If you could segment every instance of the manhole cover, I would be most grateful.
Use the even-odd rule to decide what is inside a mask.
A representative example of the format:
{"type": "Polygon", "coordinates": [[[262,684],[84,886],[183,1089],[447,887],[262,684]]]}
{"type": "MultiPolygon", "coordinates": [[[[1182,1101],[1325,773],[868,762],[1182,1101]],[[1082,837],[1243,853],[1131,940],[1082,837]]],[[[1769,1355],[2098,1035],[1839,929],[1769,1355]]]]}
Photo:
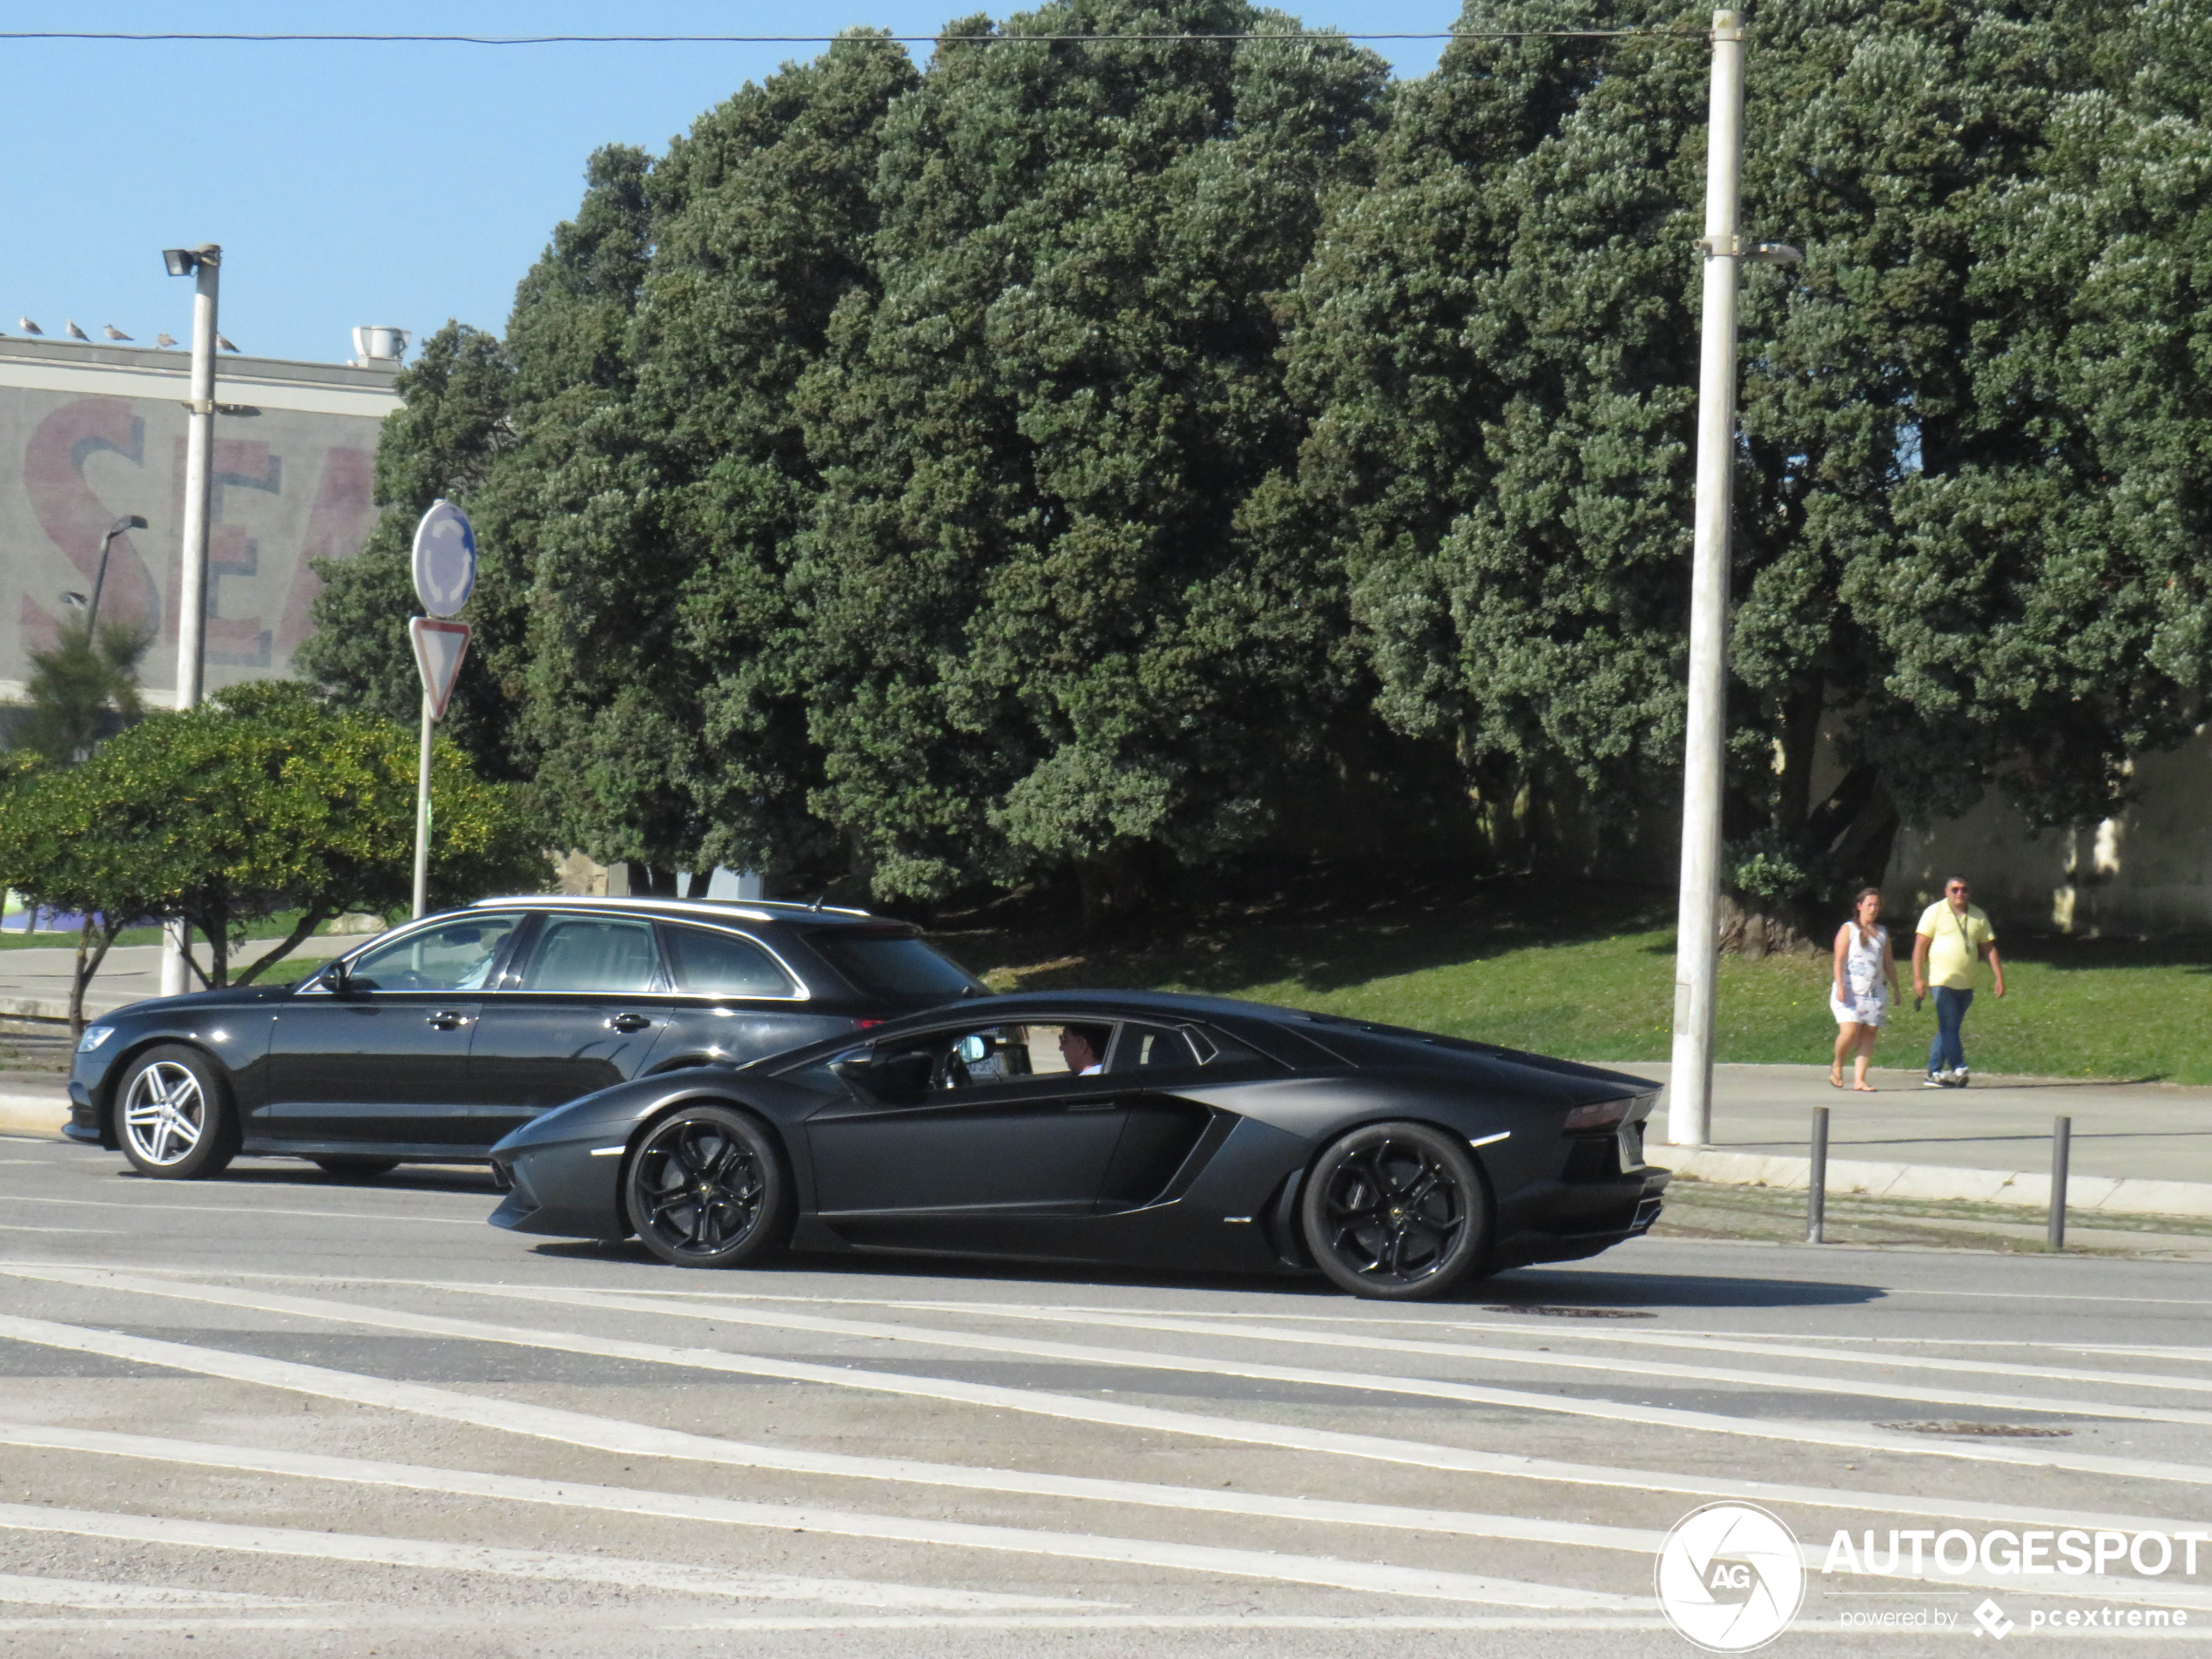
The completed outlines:
{"type": "Polygon", "coordinates": [[[1646,1311],[1578,1305],[1519,1305],[1487,1306],[1484,1311],[1494,1313],[1518,1314],[1587,1318],[1649,1318],[1656,1316],[1646,1311]]]}
{"type": "Polygon", "coordinates": [[[2058,1427],[1959,1420],[1881,1423],[1874,1426],[1887,1429],[1932,1434],[2015,1438],[2060,1438],[2071,1436],[2072,1431],[2058,1427]]]}

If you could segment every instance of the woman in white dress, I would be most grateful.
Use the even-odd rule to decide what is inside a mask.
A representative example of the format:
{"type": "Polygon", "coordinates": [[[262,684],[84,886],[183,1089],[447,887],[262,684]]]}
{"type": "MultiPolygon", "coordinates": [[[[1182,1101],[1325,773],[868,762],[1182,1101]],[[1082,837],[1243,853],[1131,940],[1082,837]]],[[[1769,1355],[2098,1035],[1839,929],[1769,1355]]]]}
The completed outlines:
{"type": "Polygon", "coordinates": [[[1831,1008],[1839,1027],[1830,1080],[1832,1087],[1844,1088],[1842,1069],[1847,1056],[1856,1053],[1853,1089],[1862,1092],[1874,1092],[1865,1078],[1871,1055],[1885,1018],[1888,1001],[1897,994],[1897,970],[1887,931],[1879,922],[1883,901],[1878,889],[1868,887],[1856,896],[1853,919],[1842,924],[1834,943],[1831,1008]]]}

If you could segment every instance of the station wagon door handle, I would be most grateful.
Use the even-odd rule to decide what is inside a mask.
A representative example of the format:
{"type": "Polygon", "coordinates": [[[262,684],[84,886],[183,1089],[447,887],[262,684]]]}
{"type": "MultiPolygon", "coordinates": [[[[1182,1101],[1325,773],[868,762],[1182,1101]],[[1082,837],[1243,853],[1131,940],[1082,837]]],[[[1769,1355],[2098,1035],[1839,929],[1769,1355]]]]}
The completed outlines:
{"type": "Polygon", "coordinates": [[[426,1022],[434,1028],[443,1030],[452,1030],[466,1026],[469,1022],[468,1016],[461,1012],[450,1010],[441,1010],[428,1015],[426,1022]]]}
{"type": "Polygon", "coordinates": [[[650,1016],[634,1012],[625,1012],[612,1015],[605,1022],[610,1028],[623,1032],[634,1032],[645,1028],[652,1023],[650,1016]]]}
{"type": "Polygon", "coordinates": [[[1103,1111],[1119,1109],[1123,1103],[1118,1099],[1081,1102],[1070,1104],[1065,1109],[1069,1114],[1103,1111]]]}

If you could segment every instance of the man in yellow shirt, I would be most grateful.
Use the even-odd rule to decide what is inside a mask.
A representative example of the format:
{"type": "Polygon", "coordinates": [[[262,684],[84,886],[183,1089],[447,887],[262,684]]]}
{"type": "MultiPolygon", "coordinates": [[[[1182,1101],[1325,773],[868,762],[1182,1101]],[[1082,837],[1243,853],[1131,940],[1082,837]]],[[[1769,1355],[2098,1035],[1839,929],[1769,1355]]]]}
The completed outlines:
{"type": "Polygon", "coordinates": [[[1966,1086],[1969,1077],[1960,1036],[1961,1023],[1973,999],[1976,961],[1986,956],[1993,973],[1995,996],[2005,997],[2004,974],[1993,929],[1984,912],[1969,903],[1970,887],[1964,879],[1953,876],[1946,882],[1946,897],[1927,907],[1917,925],[1913,956],[1915,1004],[1933,985],[1939,1029],[1931,1049],[1925,1087],[1966,1086]]]}

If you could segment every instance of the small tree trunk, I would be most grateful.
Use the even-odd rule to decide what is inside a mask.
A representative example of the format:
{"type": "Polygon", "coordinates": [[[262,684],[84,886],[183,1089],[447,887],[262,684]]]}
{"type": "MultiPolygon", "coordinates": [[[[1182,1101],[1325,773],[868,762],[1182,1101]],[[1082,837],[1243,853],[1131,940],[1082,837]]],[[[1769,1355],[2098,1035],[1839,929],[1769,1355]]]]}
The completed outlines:
{"type": "Polygon", "coordinates": [[[207,982],[210,988],[225,988],[228,984],[228,960],[230,943],[228,934],[229,913],[226,904],[210,915],[206,931],[208,938],[211,967],[207,982]]]}
{"type": "Polygon", "coordinates": [[[72,1054],[84,1031],[84,1001],[91,974],[87,965],[89,946],[93,927],[92,913],[88,909],[82,917],[77,946],[69,1008],[69,1025],[71,1047],[72,1054]]]}
{"type": "Polygon", "coordinates": [[[87,954],[93,929],[91,912],[87,913],[80,929],[69,1009],[71,1049],[82,1036],[84,1025],[84,1004],[91,983],[123,927],[120,920],[103,916],[98,948],[87,954]]]}

